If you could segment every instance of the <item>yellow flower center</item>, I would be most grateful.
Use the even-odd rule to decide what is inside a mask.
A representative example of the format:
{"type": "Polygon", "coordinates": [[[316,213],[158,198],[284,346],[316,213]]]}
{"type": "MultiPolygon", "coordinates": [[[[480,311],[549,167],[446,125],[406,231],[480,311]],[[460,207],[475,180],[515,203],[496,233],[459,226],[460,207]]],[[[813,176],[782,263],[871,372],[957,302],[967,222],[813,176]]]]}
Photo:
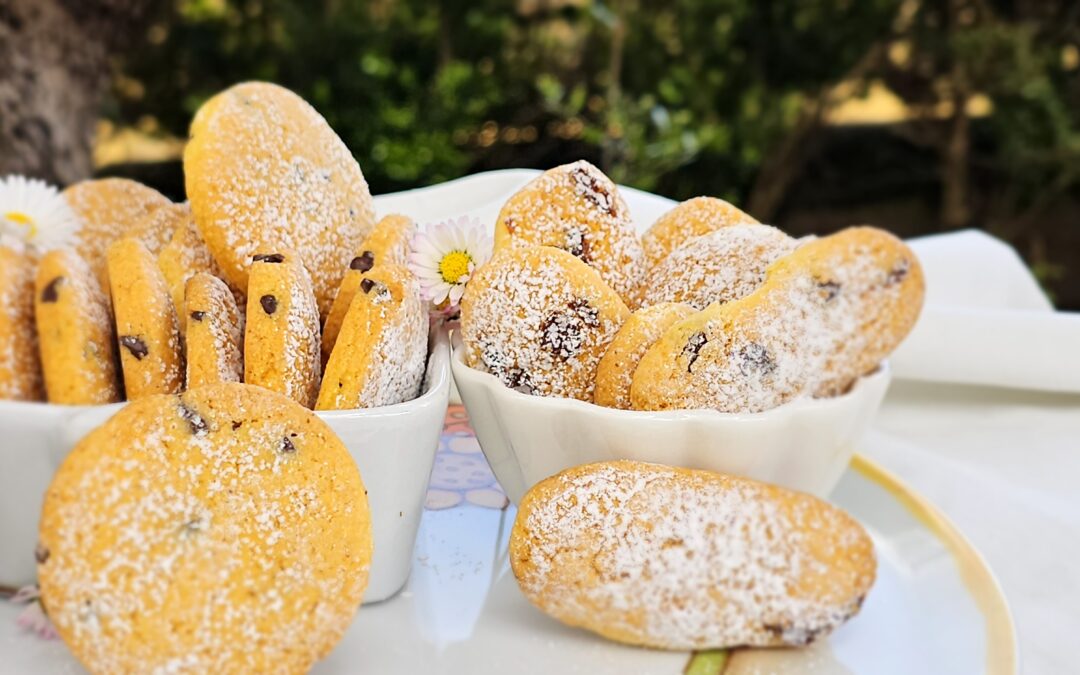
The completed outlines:
{"type": "Polygon", "coordinates": [[[453,284],[459,283],[459,280],[469,272],[469,265],[472,261],[471,257],[467,252],[463,251],[454,250],[445,255],[441,260],[439,264],[439,271],[443,279],[446,283],[453,284]]]}
{"type": "Polygon", "coordinates": [[[5,219],[20,225],[27,227],[31,236],[36,234],[37,229],[33,219],[28,215],[24,213],[16,211],[10,211],[4,214],[5,219]]]}

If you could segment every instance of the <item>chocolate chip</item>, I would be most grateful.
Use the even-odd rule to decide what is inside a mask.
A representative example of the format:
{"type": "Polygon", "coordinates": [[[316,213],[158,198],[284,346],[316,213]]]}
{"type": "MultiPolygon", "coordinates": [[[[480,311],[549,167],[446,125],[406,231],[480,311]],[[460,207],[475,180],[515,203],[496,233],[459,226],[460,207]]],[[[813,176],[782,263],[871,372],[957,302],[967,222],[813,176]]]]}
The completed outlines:
{"type": "Polygon", "coordinates": [[[594,203],[597,207],[611,216],[616,216],[615,200],[604,185],[599,177],[594,172],[581,167],[577,167],[571,171],[571,176],[581,188],[580,192],[590,201],[594,203]]]}
{"type": "Polygon", "coordinates": [[[830,281],[818,281],[817,286],[820,291],[825,302],[829,302],[836,298],[840,291],[842,285],[838,282],[829,280],[830,281]]]}
{"type": "Polygon", "coordinates": [[[285,454],[291,454],[296,452],[296,448],[292,441],[288,437],[284,437],[282,440],[281,452],[285,454]]]}
{"type": "Polygon", "coordinates": [[[275,313],[278,305],[276,297],[272,295],[268,294],[262,296],[260,299],[260,303],[265,313],[271,315],[275,313]]]}
{"type": "Polygon", "coordinates": [[[376,282],[370,279],[365,278],[361,282],[360,286],[362,291],[366,294],[368,294],[376,284],[376,282]]]}
{"type": "Polygon", "coordinates": [[[375,259],[374,254],[371,250],[366,250],[361,255],[354,258],[349,265],[350,269],[365,272],[370,270],[374,265],[375,259]]]}
{"type": "Polygon", "coordinates": [[[686,344],[683,348],[681,356],[688,357],[687,370],[688,374],[692,372],[692,366],[696,361],[699,355],[700,349],[709,341],[704,332],[699,332],[690,336],[686,344]]]}
{"type": "Polygon", "coordinates": [[[284,255],[279,253],[275,253],[273,254],[257,254],[253,256],[253,262],[279,263],[283,263],[285,259],[284,255]]]}
{"type": "Polygon", "coordinates": [[[508,233],[513,233],[516,228],[516,221],[512,218],[507,218],[504,222],[504,226],[508,233]]]}
{"type": "Polygon", "coordinates": [[[54,303],[58,301],[58,289],[60,285],[66,279],[60,275],[49,282],[42,291],[41,298],[41,303],[54,303]]]}
{"type": "Polygon", "coordinates": [[[906,259],[902,259],[887,275],[885,285],[890,286],[898,284],[904,280],[908,274],[910,269],[910,262],[906,259]]]}
{"type": "Polygon", "coordinates": [[[122,346],[126,348],[133,357],[140,361],[148,355],[149,351],[147,346],[141,338],[134,336],[120,336],[119,341],[122,346]]]}
{"type": "Polygon", "coordinates": [[[35,549],[35,559],[38,564],[42,564],[46,563],[50,556],[50,550],[41,544],[39,543],[35,549]]]}
{"type": "Polygon", "coordinates": [[[553,311],[545,318],[541,325],[541,345],[556,356],[564,360],[575,356],[584,344],[588,327],[599,327],[599,312],[585,300],[578,298],[568,303],[566,309],[553,311]]]}
{"type": "Polygon", "coordinates": [[[481,350],[481,360],[487,371],[496,377],[507,387],[523,393],[534,394],[534,388],[527,373],[520,368],[514,366],[508,358],[492,344],[483,344],[481,350]]]}
{"type": "Polygon", "coordinates": [[[209,427],[199,413],[183,404],[178,405],[180,416],[189,423],[192,434],[197,436],[206,434],[209,431],[209,427]]]}
{"type": "Polygon", "coordinates": [[[244,422],[240,421],[232,421],[231,426],[232,430],[235,431],[241,428],[244,422]]]}
{"type": "Polygon", "coordinates": [[[198,322],[202,322],[206,316],[206,312],[202,311],[191,311],[190,315],[192,319],[198,322]]]}
{"type": "Polygon", "coordinates": [[[591,261],[589,239],[585,230],[575,228],[568,230],[565,250],[583,261],[587,263],[591,261]]]}
{"type": "Polygon", "coordinates": [[[767,375],[775,371],[776,365],[768,351],[764,346],[756,343],[750,343],[737,352],[739,370],[746,377],[753,375],[767,375]]]}

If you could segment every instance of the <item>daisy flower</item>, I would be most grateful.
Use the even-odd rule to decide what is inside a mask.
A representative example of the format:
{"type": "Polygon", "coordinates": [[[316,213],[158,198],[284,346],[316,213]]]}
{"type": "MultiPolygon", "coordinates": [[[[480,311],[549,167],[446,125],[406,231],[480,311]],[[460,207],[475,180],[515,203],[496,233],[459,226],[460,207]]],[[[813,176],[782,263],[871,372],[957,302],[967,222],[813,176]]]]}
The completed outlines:
{"type": "Polygon", "coordinates": [[[0,179],[0,245],[6,245],[21,251],[28,249],[39,252],[72,245],[79,225],[79,219],[59,190],[43,181],[19,175],[9,175],[0,179]]]}
{"type": "Polygon", "coordinates": [[[463,216],[458,219],[438,222],[423,227],[413,236],[408,262],[409,268],[420,281],[422,297],[444,312],[456,307],[464,292],[467,283],[476,269],[491,257],[493,241],[491,236],[476,219],[463,216]]]}

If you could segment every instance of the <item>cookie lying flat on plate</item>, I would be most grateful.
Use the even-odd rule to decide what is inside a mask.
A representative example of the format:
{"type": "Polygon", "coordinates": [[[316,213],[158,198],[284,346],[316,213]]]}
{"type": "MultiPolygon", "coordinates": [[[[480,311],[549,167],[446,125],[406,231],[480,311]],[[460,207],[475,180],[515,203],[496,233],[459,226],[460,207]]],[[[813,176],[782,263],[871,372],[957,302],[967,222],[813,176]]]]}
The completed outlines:
{"type": "Polygon", "coordinates": [[[308,274],[303,264],[295,257],[277,253],[256,254],[250,269],[244,347],[245,383],[258,385],[283,394],[309,408],[315,404],[319,389],[320,373],[320,333],[318,309],[308,274]]]}
{"type": "Polygon", "coordinates": [[[57,249],[47,253],[40,259],[35,282],[35,314],[46,393],[50,404],[85,405],[112,403],[122,399],[118,381],[118,364],[112,319],[107,298],[91,268],[73,250],[57,249]]]}
{"type": "Polygon", "coordinates": [[[124,238],[110,246],[107,257],[117,337],[126,395],[130,401],[149,395],[178,393],[184,386],[183,347],[179,333],[178,318],[164,279],[153,255],[136,238],[124,238]]]}
{"type": "Polygon", "coordinates": [[[804,645],[827,634],[857,613],[875,578],[876,564],[872,541],[860,525],[843,511],[811,496],[740,478],[715,473],[624,461],[576,467],[536,484],[522,500],[511,535],[508,556],[522,591],[533,604],[562,622],[587,629],[615,641],[664,649],[708,649],[741,646],[804,645]]]}
{"type": "Polygon", "coordinates": [[[269,83],[249,82],[233,86],[208,100],[194,116],[183,158],[187,192],[200,232],[230,285],[246,289],[248,268],[255,254],[290,250],[304,256],[321,312],[327,313],[349,262],[355,255],[374,223],[373,201],[361,170],[350,151],[321,116],[308,103],[287,89],[269,83]]]}
{"type": "Polygon", "coordinates": [[[605,284],[597,271],[569,253],[555,247],[508,247],[498,252],[470,279],[461,301],[461,332],[467,365],[494,375],[508,387],[532,394],[592,401],[598,363],[630,313],[618,294],[605,284]]]}
{"type": "Polygon", "coordinates": [[[428,318],[419,296],[419,284],[408,270],[398,265],[381,265],[363,274],[357,292],[343,321],[340,334],[326,367],[317,405],[318,410],[353,409],[390,405],[413,399],[419,390],[426,365],[428,318]]]}
{"type": "Polygon", "coordinates": [[[180,321],[187,323],[186,336],[186,385],[188,389],[223,382],[240,382],[243,376],[242,342],[244,321],[238,310],[234,297],[226,284],[212,275],[201,273],[193,276],[187,281],[185,300],[186,314],[180,321]]]}
{"type": "Polygon", "coordinates": [[[131,403],[80,442],[59,468],[46,494],[41,518],[38,574],[44,604],[55,627],[79,661],[94,673],[305,673],[337,643],[352,620],[366,587],[372,551],[371,522],[365,489],[355,463],[337,436],[315,415],[281,395],[255,387],[232,383],[199,388],[178,396],[153,396],[131,403]]]}
{"type": "Polygon", "coordinates": [[[627,206],[614,183],[598,169],[588,162],[580,161],[550,169],[534,179],[510,198],[500,211],[495,230],[495,248],[500,249],[510,245],[551,246],[567,251],[598,271],[602,279],[623,298],[632,298],[645,271],[644,254],[627,206]]]}
{"type": "Polygon", "coordinates": [[[643,355],[663,334],[669,327],[694,313],[694,308],[682,303],[660,303],[634,312],[621,327],[598,364],[594,400],[599,405],[623,409],[631,409],[630,391],[633,375],[643,355]]]}
{"type": "Polygon", "coordinates": [[[691,239],[732,225],[743,224],[757,224],[757,220],[725,201],[711,197],[696,197],[679,204],[656,220],[641,238],[648,266],[651,267],[662,262],[667,256],[691,239]]]}
{"type": "Polygon", "coordinates": [[[641,287],[638,305],[645,307],[664,302],[682,302],[700,310],[715,302],[728,302],[752,293],[764,281],[766,269],[776,260],[794,250],[799,242],[776,228],[764,225],[742,224],[728,226],[688,241],[650,269],[641,287]]]}
{"type": "Polygon", "coordinates": [[[717,304],[672,326],[646,353],[635,372],[630,394],[634,409],[650,410],[711,408],[728,412],[755,412],[770,409],[802,395],[830,396],[845,392],[857,378],[872,371],[907,335],[921,311],[924,289],[921,268],[913,252],[889,232],[861,226],[809,242],[769,266],[765,280],[755,292],[731,303],[717,304]]]}
{"type": "Polygon", "coordinates": [[[44,392],[34,315],[34,262],[25,254],[5,246],[0,246],[0,400],[38,401],[43,399],[44,392]]]}

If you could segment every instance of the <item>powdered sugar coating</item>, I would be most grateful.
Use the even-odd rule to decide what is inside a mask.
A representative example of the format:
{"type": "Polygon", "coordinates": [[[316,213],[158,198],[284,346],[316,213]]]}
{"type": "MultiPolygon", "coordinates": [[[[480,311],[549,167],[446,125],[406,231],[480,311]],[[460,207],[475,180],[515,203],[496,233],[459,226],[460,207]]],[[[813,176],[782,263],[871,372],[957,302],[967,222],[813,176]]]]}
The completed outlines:
{"type": "Polygon", "coordinates": [[[752,224],[740,224],[729,226],[689,240],[656,265],[650,269],[641,287],[640,306],[646,307],[665,302],[683,302],[700,310],[715,302],[728,302],[751,294],[764,280],[766,270],[771,263],[794,250],[799,242],[774,227],[752,224]]]}
{"type": "Polygon", "coordinates": [[[252,386],[216,385],[182,395],[153,397],[131,404],[81,442],[60,468],[47,494],[42,515],[39,577],[48,613],[67,644],[92,672],[189,672],[212,673],[305,672],[334,646],[350,622],[366,586],[371,554],[370,518],[363,483],[345,447],[321,420],[279,395],[252,386]]]}
{"type": "Polygon", "coordinates": [[[632,407],[630,393],[634,372],[646,352],[663,334],[670,326],[694,313],[694,309],[687,304],[663,302],[634,312],[621,327],[598,365],[594,400],[599,405],[627,410],[632,407]]]}
{"type": "Polygon", "coordinates": [[[741,224],[757,224],[757,220],[724,200],[711,197],[696,197],[680,203],[656,220],[642,238],[642,243],[649,268],[661,263],[667,256],[691,239],[729,226],[741,224]]]}
{"type": "Polygon", "coordinates": [[[740,646],[803,645],[827,634],[856,613],[874,580],[876,565],[871,541],[859,525],[842,511],[810,496],[747,480],[713,473],[622,461],[576,467],[539,483],[523,498],[511,537],[510,559],[524,594],[545,612],[571,625],[581,626],[614,640],[666,649],[701,649],[740,646]]]}
{"type": "Polygon", "coordinates": [[[37,401],[43,398],[44,392],[34,315],[34,266],[30,256],[5,246],[0,246],[0,400],[14,400],[37,401]]]}
{"type": "Polygon", "coordinates": [[[605,284],[596,271],[564,251],[549,247],[503,249],[479,270],[467,286],[461,305],[461,330],[467,365],[496,375],[506,386],[532,394],[592,400],[598,363],[629,313],[619,297],[605,284]]]}
{"type": "Polygon", "coordinates": [[[277,85],[254,82],[236,85],[210,99],[195,115],[184,157],[187,190],[199,229],[229,283],[245,289],[252,255],[268,251],[292,251],[304,256],[321,312],[327,312],[346,268],[375,222],[371,196],[361,169],[343,142],[315,110],[295,94],[277,85]]]}
{"type": "Polygon", "coordinates": [[[644,252],[631,220],[629,210],[616,185],[592,164],[583,160],[553,168],[537,177],[509,199],[500,212],[496,225],[495,240],[496,249],[509,245],[550,246],[566,250],[598,271],[602,279],[624,298],[632,297],[645,271],[644,252]]]}
{"type": "Polygon", "coordinates": [[[180,319],[187,324],[186,337],[186,388],[191,388],[223,382],[241,382],[243,375],[242,343],[244,322],[231,292],[225,282],[211,275],[200,272],[187,281],[185,296],[185,316],[180,319]]]}
{"type": "Polygon", "coordinates": [[[189,204],[185,202],[180,204],[172,203],[153,210],[141,219],[125,236],[132,236],[137,238],[153,255],[157,256],[172,239],[177,229],[193,222],[193,216],[189,204]]]}

